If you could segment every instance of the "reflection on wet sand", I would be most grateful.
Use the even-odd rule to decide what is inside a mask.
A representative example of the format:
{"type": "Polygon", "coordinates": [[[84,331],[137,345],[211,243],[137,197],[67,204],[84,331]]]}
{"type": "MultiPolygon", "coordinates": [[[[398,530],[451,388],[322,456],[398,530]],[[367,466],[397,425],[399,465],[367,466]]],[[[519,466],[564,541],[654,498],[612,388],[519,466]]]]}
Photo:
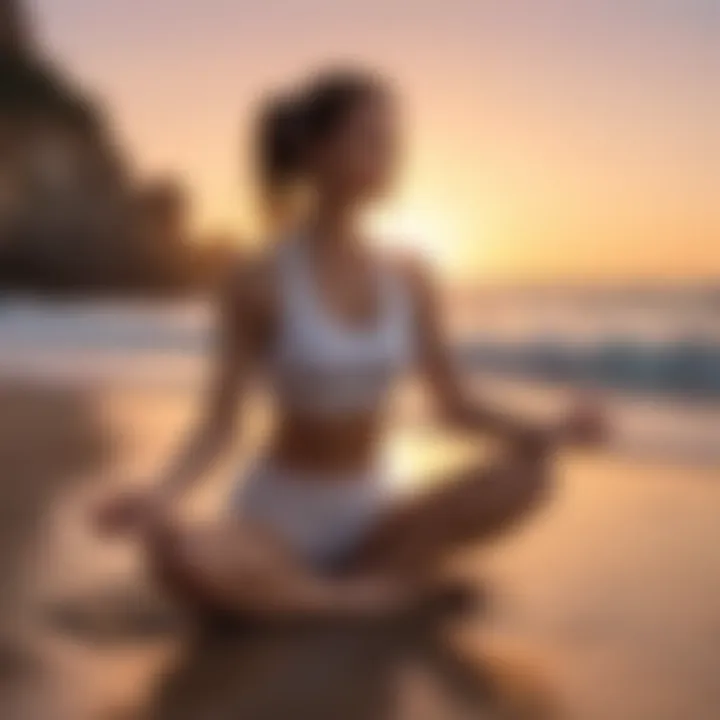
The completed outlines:
{"type": "MultiPolygon", "coordinates": [[[[117,702],[104,704],[111,718],[151,718],[155,720],[195,720],[206,717],[251,720],[279,720],[290,717],[330,720],[341,717],[350,720],[403,720],[480,718],[516,720],[558,717],[546,687],[521,664],[508,662],[510,656],[464,654],[455,640],[475,618],[439,614],[409,617],[391,623],[361,622],[268,625],[197,621],[182,628],[169,623],[150,627],[141,621],[149,616],[162,617],[162,609],[151,604],[138,614],[139,605],[112,604],[112,595],[103,599],[79,598],[73,623],[52,622],[52,631],[60,637],[94,650],[95,658],[114,655],[114,672],[122,675],[132,669],[137,683],[137,665],[145,666],[144,677],[133,687],[126,679],[113,689],[117,702]],[[104,611],[106,623],[92,623],[104,611]],[[108,610],[117,624],[108,626],[108,610]]],[[[113,672],[107,665],[102,672],[113,672]]],[[[87,667],[81,673],[87,679],[87,667]]]]}
{"type": "MultiPolygon", "coordinates": [[[[290,717],[329,720],[344,718],[351,720],[402,720],[482,718],[515,720],[557,717],[546,689],[531,673],[496,656],[464,656],[452,641],[454,633],[438,618],[386,624],[342,624],[321,623],[304,627],[216,627],[199,630],[179,644],[172,638],[144,638],[127,626],[127,635],[115,634],[112,641],[75,628],[54,628],[93,648],[97,658],[114,654],[114,669],[105,663],[102,673],[128,674],[131,664],[136,685],[123,680],[113,689],[107,688],[102,712],[81,717],[144,718],[155,720],[198,720],[205,717],[251,720],[279,720],[290,717]],[[137,678],[137,664],[144,668],[144,678],[137,678]]],[[[83,679],[98,676],[97,666],[94,673],[82,668],[83,679]]],[[[77,697],[72,712],[79,713],[77,697]]]]}

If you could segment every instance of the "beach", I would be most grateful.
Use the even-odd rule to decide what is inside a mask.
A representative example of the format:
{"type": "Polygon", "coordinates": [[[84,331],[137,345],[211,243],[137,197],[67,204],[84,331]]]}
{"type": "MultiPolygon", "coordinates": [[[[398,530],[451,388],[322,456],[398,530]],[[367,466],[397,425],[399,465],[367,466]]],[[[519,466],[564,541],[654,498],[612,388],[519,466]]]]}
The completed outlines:
{"type": "MultiPolygon", "coordinates": [[[[457,570],[491,590],[488,612],[443,626],[439,649],[417,629],[405,638],[351,629],[300,634],[263,633],[194,641],[171,622],[139,632],[116,618],[154,600],[135,547],[98,540],[86,518],[94,501],[115,486],[149,478],[191,420],[198,383],[174,366],[159,374],[167,357],[148,351],[141,370],[121,356],[106,374],[49,377],[8,367],[0,386],[0,450],[3,551],[0,557],[3,615],[0,655],[0,716],[13,720],[76,720],[152,718],[289,718],[344,718],[567,717],[573,720],[714,720],[720,712],[718,626],[720,546],[720,465],[613,451],[565,454],[559,461],[553,501],[523,529],[489,548],[473,548],[457,560],[457,570]],[[74,606],[87,609],[85,626],[71,623],[56,609],[74,606]]],[[[430,424],[397,421],[387,450],[409,486],[461,462],[476,449],[439,434],[430,424]]],[[[250,439],[187,504],[190,516],[212,516],[255,441],[250,439]]],[[[98,367],[97,358],[86,358],[88,368],[98,367]]],[[[62,352],[57,352],[55,367],[63,366],[62,352]]]]}

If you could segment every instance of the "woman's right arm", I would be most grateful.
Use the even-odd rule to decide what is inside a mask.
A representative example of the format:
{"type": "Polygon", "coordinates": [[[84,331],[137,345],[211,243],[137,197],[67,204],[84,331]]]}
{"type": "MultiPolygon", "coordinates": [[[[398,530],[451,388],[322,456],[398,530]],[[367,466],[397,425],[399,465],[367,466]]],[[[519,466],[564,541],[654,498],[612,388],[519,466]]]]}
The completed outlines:
{"type": "Polygon", "coordinates": [[[227,447],[235,434],[242,394],[249,375],[253,369],[255,354],[251,334],[247,328],[249,310],[242,297],[242,290],[236,277],[230,287],[224,290],[220,299],[215,344],[208,385],[204,392],[199,418],[161,478],[157,490],[163,497],[174,498],[196,482],[227,447]]]}
{"type": "Polygon", "coordinates": [[[258,355],[262,321],[257,302],[257,273],[248,268],[240,273],[236,272],[220,293],[218,305],[215,345],[207,386],[203,394],[200,416],[156,484],[140,495],[133,493],[118,497],[101,507],[98,519],[101,528],[111,532],[142,524],[177,498],[200,478],[227,447],[237,431],[237,418],[241,409],[243,391],[255,368],[258,355]]]}

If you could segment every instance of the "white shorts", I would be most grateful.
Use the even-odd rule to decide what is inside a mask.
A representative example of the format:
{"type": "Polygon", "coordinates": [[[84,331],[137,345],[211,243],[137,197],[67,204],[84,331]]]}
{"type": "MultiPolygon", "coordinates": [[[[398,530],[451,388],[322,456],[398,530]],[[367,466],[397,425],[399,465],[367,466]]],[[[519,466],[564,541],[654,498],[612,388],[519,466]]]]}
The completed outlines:
{"type": "Polygon", "coordinates": [[[295,471],[277,468],[267,461],[255,466],[244,479],[239,482],[233,496],[233,509],[250,522],[260,524],[275,533],[306,561],[322,569],[336,568],[360,547],[389,505],[391,498],[389,485],[382,474],[370,472],[351,477],[335,478],[320,478],[302,475],[295,471]]]}

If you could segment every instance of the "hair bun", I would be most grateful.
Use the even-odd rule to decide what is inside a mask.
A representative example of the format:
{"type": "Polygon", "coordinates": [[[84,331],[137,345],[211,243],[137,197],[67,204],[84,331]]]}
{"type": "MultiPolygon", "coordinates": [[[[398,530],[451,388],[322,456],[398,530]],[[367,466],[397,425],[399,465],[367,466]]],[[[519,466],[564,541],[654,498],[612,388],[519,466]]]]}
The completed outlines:
{"type": "Polygon", "coordinates": [[[336,70],[312,76],[307,82],[294,92],[273,96],[262,106],[257,127],[256,148],[258,169],[268,208],[273,213],[287,196],[286,191],[303,175],[309,158],[318,145],[330,137],[358,105],[377,95],[383,95],[388,91],[384,80],[376,74],[354,70],[336,70]]]}
{"type": "Polygon", "coordinates": [[[261,110],[258,126],[257,151],[263,183],[266,187],[281,186],[291,182],[302,167],[302,157],[305,107],[302,97],[297,94],[283,94],[270,99],[261,110]]]}

